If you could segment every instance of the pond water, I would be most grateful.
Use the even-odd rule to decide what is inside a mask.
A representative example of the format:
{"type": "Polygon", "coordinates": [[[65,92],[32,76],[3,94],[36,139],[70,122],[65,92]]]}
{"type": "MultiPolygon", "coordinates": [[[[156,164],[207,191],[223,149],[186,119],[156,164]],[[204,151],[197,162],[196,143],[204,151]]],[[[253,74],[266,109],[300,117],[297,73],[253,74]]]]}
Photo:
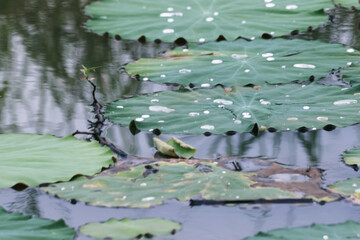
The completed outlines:
{"type": "MultiPolygon", "coordinates": [[[[143,44],[137,41],[119,41],[99,36],[85,29],[84,24],[87,18],[83,11],[84,6],[92,1],[81,0],[47,1],[25,0],[0,0],[0,133],[32,133],[43,134],[48,133],[61,137],[72,133],[77,130],[87,130],[89,120],[93,120],[91,88],[87,82],[79,80],[81,76],[79,70],[82,64],[86,66],[102,66],[95,74],[95,83],[98,87],[97,97],[99,102],[105,104],[125,96],[177,88],[176,87],[138,81],[128,76],[123,70],[124,64],[142,57],[154,57],[172,48],[173,44],[155,43],[151,42],[143,44]]],[[[53,219],[63,218],[68,225],[76,228],[88,222],[97,221],[104,221],[111,217],[119,218],[162,217],[181,222],[184,228],[172,239],[240,239],[257,233],[277,228],[309,225],[314,222],[319,223],[337,223],[352,219],[360,222],[360,206],[355,206],[343,200],[323,205],[316,204],[298,205],[285,204],[281,205],[219,206],[208,206],[190,207],[187,202],[168,201],[163,205],[147,209],[114,209],[88,206],[82,203],[73,204],[47,195],[33,187],[20,192],[10,189],[0,189],[0,205],[10,211],[20,211],[27,214],[53,219]]],[[[316,166],[326,170],[323,183],[327,185],[360,174],[341,162],[341,153],[360,143],[360,125],[345,127],[329,131],[320,130],[303,133],[295,131],[270,133],[265,132],[256,137],[248,133],[239,133],[232,136],[221,135],[203,136],[182,135],[176,136],[198,149],[197,158],[214,158],[230,156],[239,156],[248,158],[261,157],[296,167],[316,166]]],[[[301,38],[321,40],[346,44],[360,50],[360,14],[352,10],[339,9],[334,14],[334,24],[326,24],[312,32],[300,34],[301,38]]],[[[104,136],[127,154],[140,157],[152,157],[155,152],[152,141],[153,134],[144,132],[133,136],[127,128],[107,123],[104,130],[104,136]]],[[[89,239],[79,233],[76,239],[89,239]]],[[[160,135],[166,139],[171,135],[160,135]]]]}

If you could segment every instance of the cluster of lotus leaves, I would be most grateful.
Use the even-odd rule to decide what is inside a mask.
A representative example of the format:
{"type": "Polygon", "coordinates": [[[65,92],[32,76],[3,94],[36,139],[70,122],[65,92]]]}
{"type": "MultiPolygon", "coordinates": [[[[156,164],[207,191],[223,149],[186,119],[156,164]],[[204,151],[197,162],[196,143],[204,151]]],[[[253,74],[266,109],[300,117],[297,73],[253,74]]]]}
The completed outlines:
{"type": "Polygon", "coordinates": [[[113,0],[104,0],[99,2],[95,2],[86,7],[86,11],[92,18],[87,24],[88,28],[99,34],[107,32],[112,36],[118,35],[125,39],[137,39],[143,36],[151,40],[160,39],[169,43],[183,37],[190,42],[197,42],[214,41],[221,35],[231,41],[240,36],[251,38],[259,37],[264,33],[278,36],[290,33],[293,29],[305,30],[310,26],[315,27],[322,23],[326,23],[328,19],[326,12],[334,7],[333,2],[347,7],[360,5],[357,0],[319,0],[315,1],[305,0],[289,0],[285,1],[267,0],[252,0],[251,2],[243,0],[228,1],[224,0],[191,0],[186,2],[178,0],[159,0],[155,2],[151,2],[144,0],[129,0],[125,1],[113,0]]]}

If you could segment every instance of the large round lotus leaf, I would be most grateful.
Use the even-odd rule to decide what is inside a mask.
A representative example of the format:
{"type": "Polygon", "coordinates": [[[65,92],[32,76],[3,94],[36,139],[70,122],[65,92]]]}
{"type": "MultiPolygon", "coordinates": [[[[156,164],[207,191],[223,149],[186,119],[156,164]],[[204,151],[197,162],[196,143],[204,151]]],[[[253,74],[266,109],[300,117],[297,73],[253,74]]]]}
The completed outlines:
{"type": "Polygon", "coordinates": [[[338,193],[346,197],[350,197],[351,198],[349,199],[354,198],[352,199],[354,203],[360,204],[360,178],[351,178],[344,181],[338,182],[333,185],[331,185],[329,186],[329,190],[333,192],[338,193]]]}
{"type": "Polygon", "coordinates": [[[256,174],[231,171],[227,169],[208,163],[202,163],[200,169],[199,164],[193,165],[182,162],[178,163],[174,163],[158,162],[157,164],[145,165],[141,165],[133,168],[129,171],[120,172],[109,176],[101,176],[91,179],[79,179],[75,181],[50,185],[40,189],[51,194],[55,194],[61,198],[69,200],[74,199],[98,206],[115,207],[132,207],[136,208],[149,207],[157,204],[161,204],[164,200],[172,199],[176,199],[180,201],[186,201],[201,195],[202,198],[210,200],[235,200],[244,199],[248,200],[255,199],[271,199],[313,197],[316,200],[321,200],[330,201],[335,199],[321,192],[314,197],[310,195],[300,196],[294,192],[280,189],[278,185],[264,186],[260,184],[259,180],[251,180],[250,178],[256,174]]]}
{"type": "Polygon", "coordinates": [[[246,240],[301,240],[305,239],[310,240],[346,240],[355,240],[359,239],[360,235],[360,224],[356,222],[352,221],[348,221],[343,223],[325,225],[327,224],[312,224],[311,226],[307,227],[288,228],[273,230],[265,233],[260,231],[256,236],[243,239],[246,240]]]}
{"type": "Polygon", "coordinates": [[[60,181],[68,181],[76,174],[92,175],[100,171],[104,167],[108,167],[112,162],[112,151],[106,147],[101,147],[98,142],[91,142],[81,141],[70,135],[63,138],[59,138],[49,135],[19,134],[0,134],[0,180],[0,188],[6,188],[11,187],[18,183],[24,184],[28,186],[36,186],[42,183],[46,183],[60,181]]]}
{"type": "Polygon", "coordinates": [[[19,213],[7,213],[4,209],[0,207],[0,236],[1,240],[72,240],[75,236],[75,230],[66,226],[63,220],[55,221],[34,217],[29,216],[25,216],[19,213]]]}
{"type": "Polygon", "coordinates": [[[126,218],[119,220],[112,218],[107,221],[103,223],[89,223],[81,227],[80,230],[81,233],[98,239],[110,238],[114,240],[127,239],[133,239],[138,236],[151,236],[168,235],[173,234],[181,229],[181,224],[176,222],[159,218],[148,218],[133,220],[126,218]]]}
{"type": "Polygon", "coordinates": [[[218,134],[229,131],[248,132],[252,130],[255,124],[262,128],[274,128],[280,130],[293,130],[302,127],[317,129],[322,128],[329,124],[340,127],[348,126],[360,122],[360,84],[348,89],[342,89],[337,86],[325,86],[314,83],[309,85],[290,84],[279,86],[265,86],[258,90],[251,88],[245,88],[237,87],[228,92],[221,87],[210,89],[199,89],[192,91],[170,91],[147,95],[140,95],[133,98],[119,100],[107,106],[106,117],[118,124],[127,125],[134,120],[137,128],[143,130],[157,129],[165,133],[187,133],[198,134],[209,132],[218,134]]]}
{"type": "Polygon", "coordinates": [[[176,48],[174,51],[166,53],[164,57],[153,59],[141,59],[126,66],[126,71],[132,75],[140,75],[141,80],[150,80],[162,83],[175,83],[185,85],[193,84],[199,86],[212,86],[217,84],[221,84],[229,86],[243,86],[248,84],[261,85],[266,82],[273,83],[284,83],[296,80],[304,81],[309,79],[312,75],[319,78],[331,72],[332,69],[342,66],[346,66],[349,62],[359,61],[359,52],[351,48],[336,44],[331,45],[320,41],[308,41],[297,39],[292,40],[278,39],[265,40],[261,39],[255,40],[250,42],[242,39],[232,42],[223,41],[221,42],[213,42],[201,45],[190,44],[188,49],[176,48]]]}
{"type": "MultiPolygon", "coordinates": [[[[286,34],[295,29],[305,30],[309,26],[316,26],[327,21],[328,17],[324,9],[333,7],[332,0],[319,0],[315,1],[305,0],[269,1],[259,0],[237,0],[233,1],[221,0],[191,0],[186,2],[179,0],[159,0],[150,2],[146,0],[105,0],[93,3],[86,8],[86,12],[94,18],[87,23],[87,27],[100,34],[108,32],[112,35],[118,34],[125,39],[136,39],[143,35],[152,40],[159,39],[166,41],[173,41],[181,37],[193,42],[213,41],[222,35],[229,40],[234,40],[240,35],[248,38],[260,36],[265,32],[280,35],[286,34]]],[[[353,5],[358,6],[357,0],[337,0],[336,3],[342,3],[347,6],[353,5]]]]}
{"type": "Polygon", "coordinates": [[[349,165],[357,165],[360,169],[360,147],[357,147],[353,149],[345,152],[345,154],[343,156],[344,162],[349,165]]]}

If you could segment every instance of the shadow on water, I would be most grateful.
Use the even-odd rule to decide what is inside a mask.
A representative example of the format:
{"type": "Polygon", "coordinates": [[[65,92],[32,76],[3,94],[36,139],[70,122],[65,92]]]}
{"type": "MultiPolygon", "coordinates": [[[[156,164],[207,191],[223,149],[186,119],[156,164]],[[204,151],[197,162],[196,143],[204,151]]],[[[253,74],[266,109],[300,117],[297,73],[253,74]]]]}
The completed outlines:
{"type": "MultiPolygon", "coordinates": [[[[91,89],[87,83],[79,80],[81,76],[79,70],[82,64],[88,67],[102,66],[95,74],[95,83],[98,87],[97,98],[101,103],[111,102],[123,96],[169,89],[173,87],[147,82],[142,82],[128,76],[123,70],[124,64],[142,57],[155,57],[172,48],[173,44],[156,43],[152,42],[144,44],[137,41],[119,41],[107,38],[88,32],[84,26],[87,18],[83,12],[83,7],[91,1],[83,0],[47,1],[25,0],[0,0],[0,133],[10,132],[19,133],[48,133],[63,137],[77,130],[87,130],[87,120],[92,118],[90,103],[92,102],[91,89]]],[[[20,193],[8,188],[0,190],[0,205],[11,211],[17,210],[25,213],[54,219],[63,218],[69,226],[77,227],[89,221],[104,221],[111,217],[121,218],[164,217],[183,222],[183,230],[176,235],[175,239],[237,239],[255,234],[259,230],[265,231],[276,228],[309,225],[309,220],[320,223],[336,223],[350,219],[359,220],[360,209],[342,201],[321,206],[315,205],[298,206],[290,205],[271,205],[224,207],[206,206],[191,208],[185,203],[170,201],[164,205],[149,209],[112,209],[92,207],[79,203],[75,205],[43,194],[36,188],[30,188],[20,193]]],[[[360,143],[360,126],[356,125],[328,132],[321,130],[302,133],[294,131],[273,133],[265,132],[256,137],[248,133],[239,133],[232,136],[221,135],[201,136],[183,135],[177,136],[182,140],[198,148],[197,158],[216,158],[226,156],[261,157],[266,158],[296,167],[318,166],[326,170],[324,183],[329,184],[345,178],[359,175],[341,162],[341,152],[360,143]]],[[[318,39],[328,42],[345,44],[360,50],[360,13],[354,10],[338,8],[331,13],[333,23],[329,22],[318,28],[291,37],[298,37],[310,40],[318,39]]],[[[143,132],[133,136],[127,128],[110,124],[103,130],[107,139],[129,154],[142,157],[149,157],[155,154],[152,138],[153,133],[143,132]]],[[[164,134],[159,137],[166,140],[172,136],[164,134]]],[[[76,239],[86,239],[83,235],[76,239]]]]}

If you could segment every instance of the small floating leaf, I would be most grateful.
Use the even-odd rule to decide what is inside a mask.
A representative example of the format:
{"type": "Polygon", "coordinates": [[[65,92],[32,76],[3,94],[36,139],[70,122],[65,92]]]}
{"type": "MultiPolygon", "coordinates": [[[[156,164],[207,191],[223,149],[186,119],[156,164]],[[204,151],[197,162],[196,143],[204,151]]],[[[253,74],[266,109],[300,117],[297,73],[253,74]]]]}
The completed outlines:
{"type": "Polygon", "coordinates": [[[345,154],[343,156],[344,162],[348,165],[356,165],[359,169],[360,167],[360,147],[357,147],[353,149],[345,152],[345,154]]]}
{"type": "Polygon", "coordinates": [[[94,237],[98,239],[110,238],[114,240],[127,239],[133,239],[136,237],[141,235],[145,237],[148,236],[157,236],[174,234],[181,229],[181,224],[176,222],[159,218],[147,218],[132,220],[126,218],[119,220],[112,218],[107,221],[103,223],[89,223],[85,225],[80,228],[80,232],[85,235],[89,236],[94,237]]]}
{"type": "Polygon", "coordinates": [[[173,137],[166,143],[157,138],[153,139],[157,149],[163,154],[168,156],[175,157],[186,158],[190,158],[194,156],[196,152],[195,148],[189,145],[174,137],[173,137]]]}
{"type": "Polygon", "coordinates": [[[229,131],[244,132],[250,132],[256,124],[264,127],[260,129],[273,128],[280,130],[292,130],[304,127],[311,129],[320,129],[327,126],[345,127],[360,122],[360,84],[347,89],[336,86],[325,86],[315,83],[308,85],[291,84],[279,86],[265,85],[258,90],[251,88],[234,87],[231,92],[227,92],[221,86],[211,89],[198,89],[191,91],[170,91],[147,95],[140,95],[132,98],[119,100],[107,106],[106,117],[118,124],[127,125],[134,119],[139,117],[138,113],[149,114],[150,117],[136,123],[137,128],[142,130],[157,129],[164,133],[184,133],[201,134],[207,132],[218,134],[229,131]],[[151,111],[154,106],[162,106],[162,108],[172,108],[171,112],[165,112],[151,111]],[[118,105],[125,106],[119,110],[118,105]]]}
{"type": "Polygon", "coordinates": [[[271,164],[265,169],[255,172],[239,172],[219,167],[215,164],[192,159],[187,162],[183,161],[175,162],[159,162],[137,166],[128,171],[113,173],[108,176],[99,176],[92,179],[80,179],[76,181],[54,184],[40,189],[68,200],[75,199],[97,206],[145,208],[159,204],[168,199],[176,199],[180,201],[186,201],[199,196],[208,200],[233,200],[270,199],[293,198],[298,199],[311,198],[317,201],[331,201],[337,198],[318,187],[321,180],[321,170],[314,168],[309,172],[305,169],[294,170],[285,168],[277,164],[271,164]],[[288,174],[301,174],[310,177],[302,182],[283,182],[273,181],[270,176],[277,173],[288,174]],[[150,169],[157,169],[153,174],[143,174],[150,169]]]}
{"type": "Polygon", "coordinates": [[[92,175],[100,171],[103,167],[107,167],[113,163],[112,158],[113,154],[109,148],[100,146],[98,142],[91,142],[81,141],[70,135],[63,138],[59,138],[49,135],[21,134],[0,134],[0,180],[0,188],[6,188],[11,187],[18,183],[24,184],[28,186],[36,186],[42,183],[47,183],[61,181],[68,181],[76,174],[92,175]]]}
{"type": "Polygon", "coordinates": [[[356,204],[360,204],[360,178],[351,178],[344,181],[341,181],[329,186],[329,190],[333,192],[338,193],[345,197],[346,197],[354,203],[356,204]]]}
{"type": "MultiPolygon", "coordinates": [[[[249,42],[242,39],[231,42],[212,42],[201,45],[193,44],[189,44],[189,49],[176,48],[175,51],[167,52],[163,58],[149,59],[141,59],[126,66],[126,71],[132,75],[140,75],[140,79],[145,79],[163,83],[175,83],[185,85],[192,84],[205,87],[221,84],[227,86],[262,85],[266,82],[273,83],[288,83],[292,81],[306,81],[312,76],[318,79],[331,72],[332,69],[340,67],[346,67],[349,62],[353,62],[360,61],[360,53],[355,50],[347,53],[348,48],[338,44],[331,44],[318,41],[308,41],[297,39],[292,40],[278,39],[274,39],[268,40],[260,39],[249,42]]],[[[359,75],[360,71],[359,68],[354,70],[354,76],[359,75]]],[[[353,76],[349,76],[351,80],[353,76]]]]}
{"type": "MultiPolygon", "coordinates": [[[[294,29],[306,30],[310,26],[316,26],[327,21],[328,17],[324,9],[333,7],[332,0],[319,0],[315,1],[305,0],[270,1],[256,0],[249,1],[239,0],[232,1],[220,0],[214,0],[210,2],[206,0],[191,0],[186,2],[178,0],[159,0],[155,2],[151,2],[144,0],[104,0],[100,2],[95,2],[86,7],[86,12],[92,16],[92,20],[87,23],[87,27],[99,34],[107,32],[112,36],[119,35],[124,39],[137,39],[144,35],[151,40],[160,39],[166,41],[174,41],[181,37],[191,42],[215,41],[221,35],[229,40],[234,40],[241,35],[248,38],[259,37],[264,33],[279,35],[287,34],[294,29]]],[[[347,6],[358,6],[357,0],[337,0],[336,3],[341,3],[347,6]]]]}
{"type": "Polygon", "coordinates": [[[41,239],[54,240],[71,240],[75,237],[75,233],[74,229],[67,227],[63,220],[55,221],[36,217],[26,216],[16,212],[14,213],[9,213],[5,211],[1,206],[0,208],[0,235],[2,240],[37,240],[41,239]]]}
{"type": "Polygon", "coordinates": [[[336,224],[312,224],[311,226],[307,227],[286,228],[274,230],[267,232],[259,232],[255,237],[249,237],[243,240],[270,240],[289,239],[293,240],[312,239],[327,240],[338,239],[336,240],[345,239],[353,239],[351,240],[359,239],[360,233],[360,224],[356,222],[352,221],[345,221],[347,222],[336,224]]]}

